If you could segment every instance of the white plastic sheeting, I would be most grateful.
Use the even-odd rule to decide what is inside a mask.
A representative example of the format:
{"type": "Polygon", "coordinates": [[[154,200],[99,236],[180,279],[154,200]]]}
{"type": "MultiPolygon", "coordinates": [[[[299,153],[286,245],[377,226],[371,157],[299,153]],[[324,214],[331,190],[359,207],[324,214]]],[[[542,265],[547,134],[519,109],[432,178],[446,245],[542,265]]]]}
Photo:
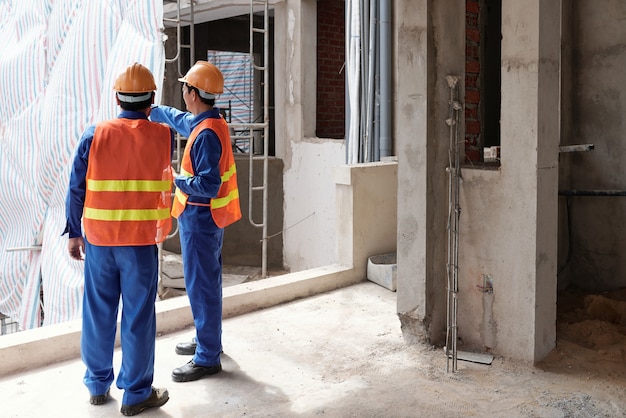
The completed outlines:
{"type": "Polygon", "coordinates": [[[83,281],[83,264],[70,259],[67,253],[67,235],[61,235],[65,227],[65,198],[71,163],[77,142],[86,126],[116,116],[119,112],[112,89],[115,77],[128,65],[138,61],[151,69],[159,87],[163,78],[165,60],[161,33],[163,9],[162,0],[0,0],[0,148],[0,311],[18,322],[22,330],[79,318],[81,313],[83,281]],[[34,251],[21,248],[39,245],[42,249],[34,251]],[[43,313],[39,302],[41,289],[43,289],[43,313]]]}

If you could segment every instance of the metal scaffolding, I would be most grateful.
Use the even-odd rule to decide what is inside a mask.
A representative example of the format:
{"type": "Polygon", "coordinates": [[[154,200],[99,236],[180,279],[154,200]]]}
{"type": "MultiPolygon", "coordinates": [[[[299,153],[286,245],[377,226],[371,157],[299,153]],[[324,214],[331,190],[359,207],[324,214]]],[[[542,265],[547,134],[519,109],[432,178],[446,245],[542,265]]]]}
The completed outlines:
{"type": "MultiPolygon", "coordinates": [[[[250,91],[254,91],[254,87],[259,84],[263,87],[262,96],[261,122],[257,122],[252,116],[248,123],[229,123],[230,127],[237,132],[237,141],[248,141],[247,152],[249,157],[248,208],[248,220],[254,226],[262,229],[262,253],[261,278],[267,277],[268,211],[269,137],[269,88],[270,84],[269,75],[269,0],[250,0],[249,14],[250,26],[249,40],[250,68],[250,91]],[[262,57],[261,62],[257,63],[255,58],[257,49],[255,43],[255,34],[262,34],[262,57]],[[259,195],[261,192],[261,221],[256,221],[253,217],[253,209],[258,207],[259,195]],[[256,174],[254,167],[254,161],[262,161],[262,173],[256,174]],[[262,81],[259,83],[254,81],[256,73],[262,81]],[[257,27],[254,22],[261,22],[257,27]]],[[[177,62],[179,75],[182,78],[181,49],[189,49],[190,64],[195,63],[194,50],[195,46],[194,21],[194,1],[184,2],[189,5],[189,14],[181,14],[181,0],[164,0],[168,3],[176,3],[176,18],[163,20],[176,26],[177,36],[177,47],[175,57],[165,59],[167,63],[177,62]],[[190,25],[190,40],[188,44],[181,43],[181,28],[186,25],[190,25]]],[[[172,165],[179,164],[181,138],[177,135],[177,156],[172,165]]]]}

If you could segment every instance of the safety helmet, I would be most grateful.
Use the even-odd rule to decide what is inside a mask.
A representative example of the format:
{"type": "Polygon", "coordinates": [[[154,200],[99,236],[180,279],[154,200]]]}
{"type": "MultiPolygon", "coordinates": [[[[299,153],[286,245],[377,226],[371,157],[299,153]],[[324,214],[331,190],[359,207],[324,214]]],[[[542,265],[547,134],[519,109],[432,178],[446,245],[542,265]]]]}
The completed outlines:
{"type": "Polygon", "coordinates": [[[224,80],[221,71],[214,65],[206,61],[197,61],[188,71],[184,77],[177,80],[199,89],[200,91],[200,96],[209,99],[215,98],[218,95],[223,93],[224,80]]]}
{"type": "Polygon", "coordinates": [[[153,75],[148,68],[138,63],[134,63],[126,68],[123,72],[119,74],[115,82],[113,89],[118,92],[123,93],[144,93],[151,92],[157,89],[155,83],[153,75]]]}

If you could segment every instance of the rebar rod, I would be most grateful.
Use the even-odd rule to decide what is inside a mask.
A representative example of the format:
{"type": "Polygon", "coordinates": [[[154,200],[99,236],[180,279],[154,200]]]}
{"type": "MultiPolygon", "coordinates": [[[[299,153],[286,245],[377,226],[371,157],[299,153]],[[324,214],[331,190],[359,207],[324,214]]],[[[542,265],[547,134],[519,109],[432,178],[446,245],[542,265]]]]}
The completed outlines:
{"type": "Polygon", "coordinates": [[[447,314],[446,355],[447,359],[446,370],[448,373],[452,362],[452,372],[457,372],[457,350],[458,328],[457,322],[458,308],[458,266],[460,209],[459,200],[460,176],[459,127],[459,113],[462,107],[458,101],[458,76],[447,76],[446,79],[450,90],[449,113],[446,123],[449,127],[448,174],[448,195],[449,203],[447,227],[448,231],[447,256],[447,314]]]}

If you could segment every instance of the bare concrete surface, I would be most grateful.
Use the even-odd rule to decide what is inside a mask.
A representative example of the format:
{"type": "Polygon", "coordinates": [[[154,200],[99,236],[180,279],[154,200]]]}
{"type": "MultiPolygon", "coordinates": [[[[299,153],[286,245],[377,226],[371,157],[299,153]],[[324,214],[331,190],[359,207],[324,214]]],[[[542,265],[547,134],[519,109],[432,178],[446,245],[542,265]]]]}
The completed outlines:
{"type": "MultiPolygon", "coordinates": [[[[621,417],[626,409],[626,368],[624,340],[594,348],[563,340],[549,358],[549,363],[533,367],[496,357],[491,365],[458,361],[459,372],[446,373],[446,359],[442,351],[425,345],[409,345],[403,340],[396,312],[396,294],[372,282],[364,282],[359,284],[267,309],[224,320],[223,340],[225,353],[222,358],[224,372],[195,382],[175,383],[170,378],[171,370],[185,363],[191,357],[175,355],[174,344],[192,337],[192,329],[157,337],[155,386],[168,388],[171,400],[160,409],[146,411],[139,416],[157,417],[524,417],[621,417]]],[[[88,394],[81,381],[85,369],[79,358],[21,374],[0,377],[0,417],[120,417],[121,391],[113,387],[111,401],[101,407],[88,404],[88,394]]],[[[121,351],[115,351],[115,368],[119,368],[121,351]]]]}

